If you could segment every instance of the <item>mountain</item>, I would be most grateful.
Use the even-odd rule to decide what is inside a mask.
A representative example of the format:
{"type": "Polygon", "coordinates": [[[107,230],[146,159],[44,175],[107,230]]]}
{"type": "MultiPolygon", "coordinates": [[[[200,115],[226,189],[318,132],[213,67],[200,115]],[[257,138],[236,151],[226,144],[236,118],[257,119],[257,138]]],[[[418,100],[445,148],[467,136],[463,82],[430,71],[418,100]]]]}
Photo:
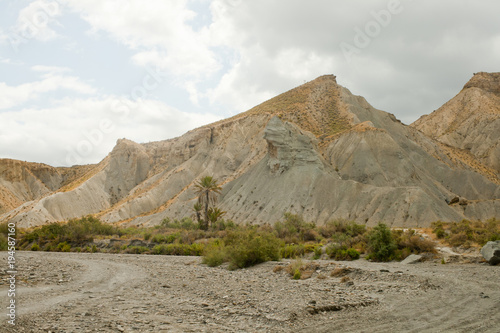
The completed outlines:
{"type": "Polygon", "coordinates": [[[458,95],[429,115],[423,116],[411,125],[430,137],[450,146],[459,148],[470,154],[500,177],[500,73],[486,73],[482,72],[475,74],[458,95]]]}
{"type": "Polygon", "coordinates": [[[375,109],[362,97],[353,95],[349,90],[337,84],[335,76],[326,75],[291,90],[231,118],[198,128],[174,139],[143,144],[121,139],[109,155],[97,165],[89,167],[84,174],[65,186],[55,186],[50,192],[27,198],[24,204],[0,216],[0,220],[15,221],[19,226],[26,227],[93,214],[105,221],[136,225],[156,225],[165,217],[178,218],[192,215],[192,206],[196,201],[193,184],[204,175],[213,175],[223,186],[219,207],[227,212],[226,216],[240,223],[272,223],[280,219],[285,211],[302,214],[306,220],[322,223],[332,219],[344,218],[371,225],[383,221],[390,225],[402,227],[423,227],[436,220],[457,221],[464,218],[483,219],[500,216],[500,181],[497,174],[473,155],[457,147],[435,140],[414,127],[404,125],[391,114],[375,109]],[[456,197],[460,198],[459,203],[449,204],[456,197]]]}
{"type": "Polygon", "coordinates": [[[86,172],[92,168],[92,165],[84,166],[78,166],[71,168],[56,168],[40,163],[33,163],[25,162],[9,159],[0,159],[0,214],[7,212],[18,207],[27,202],[40,199],[45,196],[62,189],[76,180],[82,177],[86,172]]]}

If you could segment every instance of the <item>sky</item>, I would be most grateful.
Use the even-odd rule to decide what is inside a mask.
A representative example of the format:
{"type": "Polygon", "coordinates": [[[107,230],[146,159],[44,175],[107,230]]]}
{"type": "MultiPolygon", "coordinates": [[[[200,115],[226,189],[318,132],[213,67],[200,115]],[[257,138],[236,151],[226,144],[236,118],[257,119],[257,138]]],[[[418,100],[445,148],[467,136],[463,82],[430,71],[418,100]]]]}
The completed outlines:
{"type": "Polygon", "coordinates": [[[348,1],[326,0],[57,0],[0,0],[0,157],[63,166],[100,162],[113,148],[117,139],[126,138],[141,143],[176,137],[192,129],[244,111],[266,100],[324,74],[336,74],[338,83],[357,95],[364,96],[373,107],[392,113],[406,125],[433,111],[457,94],[475,72],[500,72],[500,2],[492,0],[473,1],[455,0],[370,0],[348,1]]]}

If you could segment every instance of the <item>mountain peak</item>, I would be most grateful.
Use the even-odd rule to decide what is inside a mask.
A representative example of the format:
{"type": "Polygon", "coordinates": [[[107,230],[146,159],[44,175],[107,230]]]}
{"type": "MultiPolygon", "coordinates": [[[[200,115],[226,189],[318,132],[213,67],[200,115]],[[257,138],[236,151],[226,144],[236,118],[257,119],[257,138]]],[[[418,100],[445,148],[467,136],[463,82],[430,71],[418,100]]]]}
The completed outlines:
{"type": "Polygon", "coordinates": [[[335,75],[330,74],[321,76],[300,86],[292,89],[258,105],[236,117],[259,114],[267,114],[273,116],[277,116],[281,119],[296,124],[301,128],[312,133],[317,136],[329,136],[349,129],[352,127],[349,114],[344,104],[341,99],[341,88],[337,83],[335,75]]]}
{"type": "Polygon", "coordinates": [[[500,95],[500,72],[492,73],[482,72],[474,73],[474,75],[465,85],[463,89],[474,88],[478,88],[488,92],[494,93],[500,95]]]}

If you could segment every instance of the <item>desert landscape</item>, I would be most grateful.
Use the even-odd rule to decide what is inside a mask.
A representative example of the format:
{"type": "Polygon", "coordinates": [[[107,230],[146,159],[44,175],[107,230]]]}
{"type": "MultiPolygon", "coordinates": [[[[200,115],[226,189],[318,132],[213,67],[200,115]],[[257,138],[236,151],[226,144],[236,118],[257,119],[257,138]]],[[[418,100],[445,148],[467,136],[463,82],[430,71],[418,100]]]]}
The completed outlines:
{"type": "MultiPolygon", "coordinates": [[[[407,127],[392,115],[371,107],[362,97],[354,96],[331,75],[321,77],[274,98],[240,115],[190,131],[179,138],[140,145],[124,138],[100,164],[62,168],[5,159],[0,161],[2,219],[5,232],[16,229],[16,326],[4,326],[5,332],[326,332],[497,332],[499,327],[500,293],[497,282],[500,266],[489,265],[478,250],[488,241],[499,239],[500,183],[498,162],[500,111],[498,73],[478,73],[444,106],[407,127]]],[[[1,272],[0,293],[10,295],[12,274],[7,268],[1,272]]],[[[13,252],[1,252],[0,260],[10,263],[13,252]]],[[[12,297],[2,299],[2,308],[7,308],[12,297]]]]}
{"type": "MultiPolygon", "coordinates": [[[[345,262],[315,259],[311,278],[296,280],[275,267],[287,266],[291,261],[269,262],[246,269],[230,271],[223,267],[211,268],[201,264],[198,257],[136,255],[18,252],[18,321],[14,330],[3,325],[2,332],[295,332],[497,332],[500,324],[500,290],[497,283],[500,267],[479,263],[480,258],[474,255],[465,256],[460,262],[442,264],[436,260],[406,265],[398,262],[375,263],[364,260],[345,262]]],[[[4,295],[6,278],[3,274],[0,291],[4,295]]],[[[6,253],[1,252],[0,260],[6,261],[6,253]]],[[[6,307],[5,298],[2,298],[2,308],[6,307]]]]}

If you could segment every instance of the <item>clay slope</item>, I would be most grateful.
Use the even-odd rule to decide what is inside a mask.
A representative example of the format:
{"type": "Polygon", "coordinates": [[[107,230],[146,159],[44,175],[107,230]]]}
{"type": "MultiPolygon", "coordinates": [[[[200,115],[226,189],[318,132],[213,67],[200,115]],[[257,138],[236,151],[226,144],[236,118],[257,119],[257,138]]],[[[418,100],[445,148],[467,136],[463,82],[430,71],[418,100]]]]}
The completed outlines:
{"type": "Polygon", "coordinates": [[[95,214],[105,221],[141,225],[155,225],[166,217],[179,218],[191,215],[196,198],[193,187],[195,181],[205,175],[212,175],[224,184],[219,206],[227,212],[227,217],[241,223],[274,223],[287,211],[302,214],[308,220],[323,223],[334,218],[345,218],[372,225],[380,221],[396,226],[406,227],[427,226],[434,220],[457,221],[463,218],[483,219],[500,216],[500,186],[466,160],[416,129],[404,125],[392,115],[373,108],[361,97],[352,95],[347,89],[338,85],[334,76],[324,76],[276,97],[246,112],[225,120],[193,130],[178,138],[159,142],[140,144],[120,139],[112,152],[90,173],[65,192],[60,191],[28,203],[0,217],[17,222],[20,226],[29,226],[67,219],[87,214],[95,214]],[[462,204],[447,205],[456,196],[463,198],[462,204]]]}
{"type": "Polygon", "coordinates": [[[56,168],[40,163],[31,163],[8,159],[0,159],[0,214],[7,212],[20,206],[27,202],[39,199],[56,191],[70,184],[75,180],[83,176],[93,166],[77,166],[70,168],[56,168]]]}
{"type": "Polygon", "coordinates": [[[447,145],[458,148],[473,156],[487,168],[491,168],[496,175],[500,177],[500,73],[486,73],[482,72],[474,75],[464,87],[460,93],[440,108],[429,115],[423,116],[411,125],[429,136],[447,145]]]}

